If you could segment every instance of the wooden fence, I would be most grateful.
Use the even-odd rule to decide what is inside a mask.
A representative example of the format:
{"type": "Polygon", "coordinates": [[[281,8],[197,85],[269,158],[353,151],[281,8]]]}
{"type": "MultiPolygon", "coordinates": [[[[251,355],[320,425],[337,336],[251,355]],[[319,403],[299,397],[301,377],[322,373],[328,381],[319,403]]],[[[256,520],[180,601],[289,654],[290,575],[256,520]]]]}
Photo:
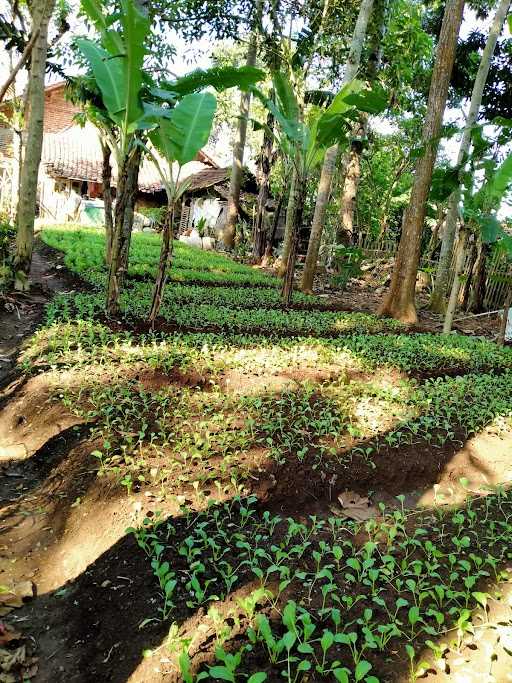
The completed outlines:
{"type": "MultiPolygon", "coordinates": [[[[502,307],[505,301],[507,292],[512,285],[512,262],[508,255],[498,250],[493,250],[487,261],[486,270],[486,280],[484,306],[486,310],[496,310],[502,307]]],[[[395,256],[397,249],[397,241],[383,238],[376,238],[371,235],[359,235],[358,246],[371,256],[395,256]]],[[[422,258],[420,262],[420,269],[434,273],[438,262],[422,258]]],[[[463,271],[466,275],[470,264],[471,256],[468,249],[463,271]]],[[[453,284],[453,270],[452,266],[449,287],[453,284]]],[[[454,249],[454,259],[456,250],[454,249]]]]}

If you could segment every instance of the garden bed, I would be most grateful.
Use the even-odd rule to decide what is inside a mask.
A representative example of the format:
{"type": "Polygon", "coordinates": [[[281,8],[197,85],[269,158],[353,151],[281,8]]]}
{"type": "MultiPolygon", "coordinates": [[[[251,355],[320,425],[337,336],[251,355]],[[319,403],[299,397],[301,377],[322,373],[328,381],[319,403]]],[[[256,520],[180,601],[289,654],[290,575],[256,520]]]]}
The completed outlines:
{"type": "MultiPolygon", "coordinates": [[[[153,333],[141,322],[152,281],[139,281],[124,299],[135,301],[126,319],[107,323],[101,314],[103,267],[100,263],[88,285],[75,279],[73,292],[57,294],[46,308],[40,330],[28,335],[17,362],[18,380],[6,388],[0,420],[2,427],[2,585],[33,581],[38,596],[6,617],[19,632],[28,655],[38,658],[36,682],[60,680],[134,682],[217,680],[257,681],[396,681],[415,675],[448,682],[477,651],[483,654],[495,632],[490,610],[508,577],[511,507],[509,496],[512,398],[512,352],[477,338],[413,333],[368,314],[280,310],[276,291],[268,287],[236,290],[218,283],[198,288],[168,283],[169,302],[175,286],[180,308],[188,306],[200,332],[175,323],[179,308],[163,310],[167,320],[153,333]],[[348,492],[369,515],[359,523],[344,512],[338,497],[348,492]],[[343,321],[343,334],[329,330],[334,320],[343,321]]],[[[253,275],[224,257],[190,253],[194,268],[216,277],[253,275]],[[207,270],[209,258],[220,275],[207,270]]],[[[76,268],[78,251],[71,231],[55,230],[53,248],[67,249],[66,268],[76,268]]],[[[158,258],[154,236],[144,236],[142,252],[134,238],[134,260],[158,258]]],[[[95,234],[93,254],[102,254],[102,244],[95,234]]],[[[62,268],[52,272],[69,286],[62,268]]]]}

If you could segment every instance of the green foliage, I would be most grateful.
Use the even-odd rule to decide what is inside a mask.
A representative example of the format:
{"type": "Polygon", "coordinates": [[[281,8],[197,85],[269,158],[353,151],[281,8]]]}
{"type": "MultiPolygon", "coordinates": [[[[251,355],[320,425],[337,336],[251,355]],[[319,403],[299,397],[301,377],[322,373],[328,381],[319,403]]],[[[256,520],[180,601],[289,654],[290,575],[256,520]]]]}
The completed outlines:
{"type": "Polygon", "coordinates": [[[143,64],[147,49],[146,42],[150,29],[150,22],[146,14],[134,0],[121,0],[121,11],[118,16],[121,26],[121,33],[111,26],[111,20],[105,16],[103,6],[96,0],[87,0],[82,6],[100,34],[101,44],[87,39],[77,39],[77,44],[93,73],[105,106],[112,121],[121,127],[123,137],[133,132],[143,113],[141,98],[141,91],[143,80],[143,64]]]}
{"type": "Polygon", "coordinates": [[[157,96],[167,99],[171,96],[179,97],[202,90],[207,87],[212,86],[218,93],[235,86],[244,91],[265,78],[265,72],[256,67],[222,65],[224,66],[215,66],[206,70],[198,69],[173,81],[164,82],[158,90],[154,91],[157,96]]]}
{"type": "Polygon", "coordinates": [[[426,101],[428,85],[435,47],[433,37],[426,31],[424,5],[408,0],[395,0],[389,7],[389,16],[382,40],[383,62],[385,66],[381,75],[387,87],[391,92],[393,104],[397,111],[406,110],[421,114],[426,101]]]}
{"type": "Polygon", "coordinates": [[[335,248],[333,260],[336,273],[332,279],[337,287],[344,289],[350,280],[361,274],[361,266],[364,259],[363,251],[359,247],[339,245],[335,248]]]}
{"type": "Polygon", "coordinates": [[[16,230],[8,221],[2,221],[0,224],[0,288],[7,286],[10,282],[12,277],[12,270],[11,265],[13,250],[13,246],[16,235],[16,230]]]}
{"type": "MultiPolygon", "coordinates": [[[[318,679],[375,683],[383,659],[408,660],[412,676],[419,677],[427,665],[417,656],[427,648],[435,654],[438,638],[450,634],[446,648],[460,649],[464,633],[472,628],[473,610],[489,603],[488,583],[500,580],[510,559],[510,498],[502,490],[469,502],[464,509],[407,513],[402,495],[395,504],[364,525],[329,515],[297,518],[272,514],[257,497],[243,494],[269,475],[276,486],[299,470],[313,490],[335,490],[352,469],[371,479],[374,468],[385,468],[390,458],[407,457],[411,449],[453,448],[474,433],[512,417],[512,350],[480,339],[455,335],[401,334],[399,325],[382,327],[385,333],[367,334],[384,323],[370,316],[317,310],[318,297],[299,297],[296,302],[313,310],[279,311],[276,287],[201,287],[184,285],[168,292],[161,312],[174,324],[171,334],[113,330],[101,322],[101,290],[58,295],[48,306],[46,323],[24,351],[22,362],[26,372],[65,371],[66,383],[55,391],[68,409],[90,425],[99,476],[110,478],[130,496],[146,493],[187,502],[172,519],[156,513],[131,530],[154,575],[156,615],[150,617],[173,622],[166,647],[183,680],[297,680],[308,671],[318,679]],[[187,634],[177,624],[203,609],[202,623],[214,640],[215,658],[198,667],[187,634]],[[219,326],[219,333],[175,331],[176,322],[185,327],[219,326]],[[389,367],[409,374],[389,384],[389,367]],[[235,334],[229,330],[251,330],[260,325],[263,335],[235,334]],[[297,330],[312,330],[316,337],[293,337],[297,330]],[[377,429],[364,416],[381,416],[377,429]],[[231,595],[251,582],[251,592],[231,595]],[[265,671],[255,671],[254,656],[265,671]],[[337,335],[324,337],[337,324],[337,335]],[[301,381],[308,372],[316,379],[301,381]]],[[[96,230],[44,229],[43,238],[64,250],[79,274],[102,269],[103,235],[96,230]]],[[[177,261],[211,275],[219,273],[250,277],[255,271],[217,254],[196,250],[177,242],[177,261]]],[[[159,255],[159,236],[136,233],[132,243],[134,263],[141,268],[159,255]]],[[[121,301],[127,317],[138,317],[147,303],[148,281],[134,281],[121,301]]]]}
{"type": "Polygon", "coordinates": [[[166,183],[168,187],[169,201],[174,201],[176,197],[175,183],[172,177],[172,164],[176,161],[180,167],[193,160],[202,147],[207,143],[214,117],[216,106],[216,99],[210,92],[200,92],[186,95],[167,113],[158,119],[156,128],[149,133],[150,138],[156,148],[166,160],[168,165],[166,183]]]}
{"type": "Polygon", "coordinates": [[[345,86],[333,97],[332,101],[325,109],[319,111],[309,127],[302,119],[296,94],[289,78],[283,72],[273,72],[272,79],[275,95],[275,101],[267,97],[257,88],[252,89],[255,95],[274,116],[278,125],[278,133],[265,129],[275,140],[281,151],[291,164],[295,166],[301,183],[306,181],[310,172],[321,163],[326,150],[334,144],[346,142],[350,120],[355,111],[354,103],[349,103],[348,97],[358,94],[357,104],[375,111],[382,111],[385,102],[384,98],[373,92],[363,90],[363,84],[355,80],[345,86]]]}
{"type": "MultiPolygon", "coordinates": [[[[237,284],[243,286],[276,287],[280,284],[278,279],[255,270],[248,266],[237,263],[219,253],[203,251],[176,241],[173,248],[174,255],[172,268],[169,274],[169,280],[176,282],[220,284],[237,284]]],[[[101,288],[104,284],[106,275],[104,257],[104,234],[96,229],[73,228],[69,226],[46,228],[42,234],[43,241],[52,247],[65,253],[64,263],[72,271],[94,286],[101,288]]],[[[160,254],[160,236],[152,234],[138,233],[133,235],[130,247],[130,263],[128,273],[130,277],[154,278],[160,254]]]]}
{"type": "MultiPolygon", "coordinates": [[[[383,230],[386,238],[392,238],[399,233],[402,213],[408,202],[412,178],[411,172],[413,164],[410,153],[416,142],[418,133],[417,126],[410,124],[407,130],[402,127],[399,132],[388,135],[383,135],[373,132],[369,144],[364,144],[361,159],[361,178],[356,199],[358,224],[361,229],[376,236],[383,230]]],[[[337,220],[338,210],[335,214],[337,220]]]]}
{"type": "Polygon", "coordinates": [[[167,209],[164,205],[159,207],[138,207],[138,212],[150,219],[156,227],[161,226],[166,214],[167,209]]]}
{"type": "Polygon", "coordinates": [[[460,169],[456,167],[455,168],[449,167],[439,167],[434,170],[432,178],[432,182],[429,197],[431,201],[439,203],[445,202],[448,198],[459,186],[459,177],[460,169]]]}
{"type": "MultiPolygon", "coordinates": [[[[477,206],[486,207],[499,207],[506,195],[512,187],[512,154],[510,154],[499,166],[486,181],[478,192],[475,198],[477,206]]],[[[512,253],[512,240],[508,234],[502,227],[494,214],[484,214],[478,219],[482,227],[483,239],[488,242],[495,242],[499,237],[503,245],[511,255],[512,253]]]]}
{"type": "MultiPolygon", "coordinates": [[[[437,518],[425,512],[412,523],[399,495],[395,509],[383,509],[381,518],[362,525],[332,517],[322,519],[312,516],[300,521],[256,509],[256,497],[236,497],[228,502],[213,504],[204,512],[195,514],[183,507],[181,514],[186,518],[146,519],[138,529],[130,529],[142,550],[148,555],[160,588],[162,574],[172,572],[173,602],[195,610],[200,605],[226,599],[232,590],[256,578],[262,588],[272,585],[267,597],[277,616],[270,619],[262,609],[247,625],[242,642],[238,636],[236,653],[229,656],[220,644],[216,649],[216,660],[194,679],[215,678],[234,680],[234,672],[245,674],[255,653],[267,662],[266,671],[291,683],[307,670],[326,680],[379,682],[371,673],[379,674],[379,662],[395,655],[410,661],[413,680],[438,663],[416,659],[421,650],[431,648],[439,661],[448,649],[458,653],[465,632],[472,633],[477,622],[474,612],[490,595],[475,589],[478,585],[509,578],[509,571],[500,570],[510,559],[509,542],[512,538],[509,494],[499,490],[481,498],[469,499],[465,507],[437,518]],[[175,561],[176,549],[186,563],[184,569],[175,561]],[[355,543],[358,533],[369,539],[364,543],[355,543]]],[[[180,655],[190,669],[186,642],[180,655]]],[[[162,615],[167,601],[162,589],[162,615]]]]}

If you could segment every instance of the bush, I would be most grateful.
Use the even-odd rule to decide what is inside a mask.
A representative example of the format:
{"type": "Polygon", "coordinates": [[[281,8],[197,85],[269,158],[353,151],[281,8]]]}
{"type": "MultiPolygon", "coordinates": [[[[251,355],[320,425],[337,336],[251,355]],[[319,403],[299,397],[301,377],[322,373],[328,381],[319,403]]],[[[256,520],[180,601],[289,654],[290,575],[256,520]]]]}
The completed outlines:
{"type": "Polygon", "coordinates": [[[364,257],[363,251],[359,247],[339,245],[335,248],[334,262],[336,273],[332,278],[332,283],[341,289],[345,289],[350,279],[361,275],[361,267],[364,257]]]}
{"type": "Polygon", "coordinates": [[[162,227],[165,217],[167,208],[164,206],[159,207],[141,207],[137,212],[148,218],[152,221],[155,229],[158,229],[162,227]]]}
{"type": "Polygon", "coordinates": [[[16,234],[15,228],[8,221],[2,221],[0,224],[0,287],[5,287],[10,282],[12,275],[12,270],[11,266],[12,262],[12,256],[14,249],[14,242],[16,234]]]}

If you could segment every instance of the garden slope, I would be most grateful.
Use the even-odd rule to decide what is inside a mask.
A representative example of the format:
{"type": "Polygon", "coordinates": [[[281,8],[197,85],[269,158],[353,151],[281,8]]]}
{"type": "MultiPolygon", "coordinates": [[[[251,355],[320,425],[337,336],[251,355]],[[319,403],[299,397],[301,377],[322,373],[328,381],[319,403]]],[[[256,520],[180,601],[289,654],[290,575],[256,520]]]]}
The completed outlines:
{"type": "MultiPolygon", "coordinates": [[[[368,626],[376,638],[379,626],[388,628],[389,642],[357,650],[357,655],[381,681],[397,680],[409,667],[405,642],[413,643],[418,656],[441,629],[433,608],[448,625],[458,618],[480,625],[474,584],[452,579],[451,598],[422,597],[423,610],[409,612],[421,594],[401,584],[396,562],[407,580],[424,581],[437,570],[441,586],[450,580],[441,567],[454,555],[460,573],[470,560],[463,536],[469,534],[473,555],[491,558],[494,563],[470,572],[479,583],[491,581],[491,592],[507,557],[510,502],[505,495],[463,504],[468,490],[484,494],[486,485],[507,481],[512,394],[510,351],[478,339],[401,333],[367,334],[383,322],[372,317],[344,316],[347,334],[325,337],[326,317],[317,323],[320,336],[299,337],[295,326],[285,324],[277,336],[233,333],[140,334],[122,319],[106,326],[99,307],[104,276],[101,259],[87,286],[98,289],[57,296],[47,310],[45,324],[28,342],[18,365],[28,383],[15,387],[5,414],[11,442],[26,441],[26,423],[16,423],[15,413],[26,417],[38,437],[21,461],[13,458],[6,471],[17,482],[3,511],[8,552],[1,583],[32,577],[41,596],[12,616],[26,622],[39,643],[39,681],[181,681],[174,648],[189,637],[190,667],[214,680],[223,661],[214,645],[241,652],[239,674],[267,673],[267,680],[284,680],[272,661],[262,638],[266,616],[276,643],[288,633],[293,620],[303,636],[306,609],[316,628],[307,646],[291,654],[311,663],[310,681],[334,680],[334,668],[358,668],[344,637],[320,644],[323,631],[355,632],[361,644],[368,626]],[[336,494],[353,489],[387,505],[390,516],[369,529],[340,518],[336,494]],[[411,514],[401,506],[442,501],[461,503],[462,519],[447,512],[411,514]],[[59,422],[59,415],[88,425],[45,435],[41,425],[59,422]],[[274,597],[255,596],[260,568],[274,597]],[[180,627],[174,641],[164,641],[173,620],[180,627]],[[380,581],[392,581],[396,595],[379,590],[380,581]],[[247,547],[264,551],[259,561],[245,555],[247,547]],[[336,600],[341,600],[343,621],[336,626],[336,600]],[[218,615],[206,603],[216,593],[218,615]],[[378,586],[376,595],[368,594],[368,580],[378,586]],[[387,575],[368,573],[375,567],[383,567],[387,575]],[[214,543],[203,547],[205,530],[214,543]],[[154,526],[157,511],[166,522],[154,526]],[[124,533],[127,526],[137,529],[136,536],[124,533]],[[40,391],[35,407],[31,389],[40,391]],[[143,659],[144,648],[155,652],[143,659]],[[405,493],[402,503],[392,496],[405,493]]],[[[191,252],[192,269],[183,250],[183,265],[201,285],[179,289],[180,306],[193,308],[204,299],[213,311],[243,311],[250,324],[255,291],[272,291],[276,284],[241,291],[224,281],[229,271],[250,279],[254,271],[221,257],[191,252]],[[206,285],[201,272],[216,279],[206,285]]],[[[149,296],[157,239],[142,236],[145,244],[154,243],[147,268],[139,257],[149,296]]],[[[137,279],[135,304],[144,296],[144,280],[137,279]]],[[[459,651],[471,654],[472,641],[463,639],[459,651]]]]}

